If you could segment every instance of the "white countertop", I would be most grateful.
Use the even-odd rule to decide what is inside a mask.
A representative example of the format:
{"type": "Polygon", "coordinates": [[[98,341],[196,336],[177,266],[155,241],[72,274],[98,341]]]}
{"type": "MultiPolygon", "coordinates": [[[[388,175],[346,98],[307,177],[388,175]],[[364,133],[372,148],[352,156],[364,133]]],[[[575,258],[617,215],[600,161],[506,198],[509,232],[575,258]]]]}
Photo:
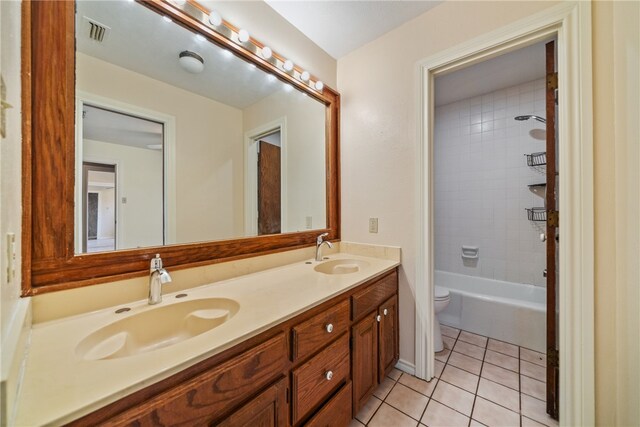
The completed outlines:
{"type": "Polygon", "coordinates": [[[178,292],[188,294],[186,298],[176,299],[174,294],[164,294],[162,305],[179,303],[189,299],[210,298],[228,298],[240,303],[239,311],[225,323],[209,331],[173,345],[148,352],[121,358],[100,360],[83,360],[76,352],[77,344],[91,333],[110,323],[155,307],[148,305],[146,300],[125,305],[132,310],[121,315],[113,313],[119,306],[38,324],[33,327],[19,399],[19,405],[15,425],[22,426],[59,425],[76,419],[225,350],[346,291],[388,271],[399,265],[399,259],[387,259],[343,253],[330,255],[330,259],[357,259],[369,263],[356,273],[329,275],[313,271],[317,261],[307,264],[303,261],[178,292]]]}

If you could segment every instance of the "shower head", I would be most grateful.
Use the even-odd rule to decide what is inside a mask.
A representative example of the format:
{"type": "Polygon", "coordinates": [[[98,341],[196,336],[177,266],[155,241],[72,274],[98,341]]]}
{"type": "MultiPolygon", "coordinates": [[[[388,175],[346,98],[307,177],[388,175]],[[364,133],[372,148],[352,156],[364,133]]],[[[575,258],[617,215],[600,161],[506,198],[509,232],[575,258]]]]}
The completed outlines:
{"type": "Polygon", "coordinates": [[[515,120],[520,121],[525,121],[530,119],[534,119],[540,122],[545,123],[546,123],[546,119],[535,115],[523,115],[521,116],[517,116],[516,115],[515,120]]]}

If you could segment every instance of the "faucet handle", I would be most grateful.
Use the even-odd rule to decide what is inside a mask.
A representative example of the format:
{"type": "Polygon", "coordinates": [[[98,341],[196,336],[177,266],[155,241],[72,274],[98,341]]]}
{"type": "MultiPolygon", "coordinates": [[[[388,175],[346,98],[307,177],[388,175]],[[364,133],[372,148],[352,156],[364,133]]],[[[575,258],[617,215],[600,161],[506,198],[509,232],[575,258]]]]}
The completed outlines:
{"type": "Polygon", "coordinates": [[[163,264],[159,254],[156,254],[155,258],[152,258],[150,264],[150,271],[152,271],[159,270],[163,268],[163,264]]]}
{"type": "Polygon", "coordinates": [[[320,245],[323,241],[323,239],[329,235],[329,234],[330,233],[326,232],[321,234],[317,237],[317,244],[320,245]]]}

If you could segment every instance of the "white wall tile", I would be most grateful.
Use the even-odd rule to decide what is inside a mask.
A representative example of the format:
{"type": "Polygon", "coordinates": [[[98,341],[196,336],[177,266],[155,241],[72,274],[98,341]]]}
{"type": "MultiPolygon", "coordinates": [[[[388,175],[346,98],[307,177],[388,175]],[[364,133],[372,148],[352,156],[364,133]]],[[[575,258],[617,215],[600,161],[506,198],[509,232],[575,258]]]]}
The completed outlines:
{"type": "Polygon", "coordinates": [[[436,108],[435,141],[435,260],[437,269],[488,278],[545,286],[545,279],[541,276],[546,264],[545,246],[538,238],[544,224],[528,222],[525,207],[544,206],[543,199],[529,191],[528,184],[545,182],[544,168],[529,168],[523,155],[544,150],[544,125],[534,120],[519,122],[513,119],[516,115],[533,114],[544,116],[545,90],[544,79],[535,81],[436,108]],[[462,261],[461,245],[480,246],[479,259],[474,262],[462,261]]]}

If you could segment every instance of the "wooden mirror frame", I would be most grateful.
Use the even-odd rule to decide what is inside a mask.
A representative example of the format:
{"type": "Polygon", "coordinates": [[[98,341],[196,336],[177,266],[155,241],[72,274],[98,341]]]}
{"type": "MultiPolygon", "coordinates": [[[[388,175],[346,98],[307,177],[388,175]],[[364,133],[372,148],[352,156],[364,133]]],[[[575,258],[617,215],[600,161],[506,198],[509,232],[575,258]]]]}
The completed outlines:
{"type": "Polygon", "coordinates": [[[158,252],[168,268],[177,269],[228,261],[315,245],[317,234],[328,232],[331,240],[340,239],[339,136],[339,94],[327,86],[319,93],[242,46],[232,42],[170,3],[160,0],[138,0],[144,5],[172,18],[174,22],[202,35],[212,42],[255,64],[259,68],[296,87],[326,105],[326,228],[309,231],[225,240],[152,247],[91,254],[74,254],[75,76],[75,1],[40,1],[24,0],[22,4],[22,64],[23,168],[22,295],[26,296],[147,275],[150,259],[158,252]]]}

